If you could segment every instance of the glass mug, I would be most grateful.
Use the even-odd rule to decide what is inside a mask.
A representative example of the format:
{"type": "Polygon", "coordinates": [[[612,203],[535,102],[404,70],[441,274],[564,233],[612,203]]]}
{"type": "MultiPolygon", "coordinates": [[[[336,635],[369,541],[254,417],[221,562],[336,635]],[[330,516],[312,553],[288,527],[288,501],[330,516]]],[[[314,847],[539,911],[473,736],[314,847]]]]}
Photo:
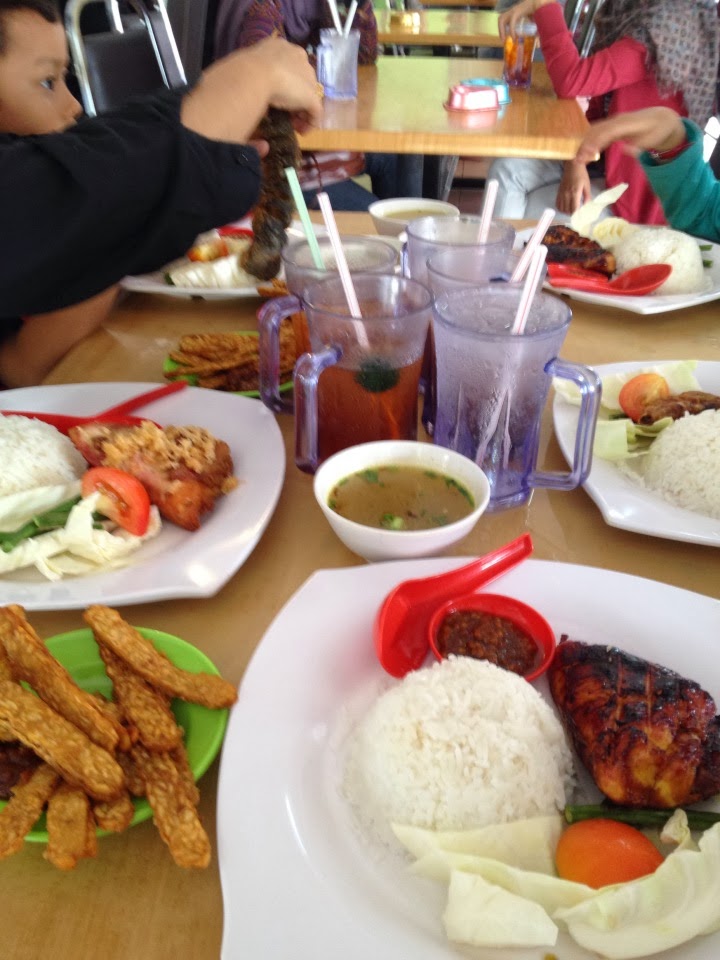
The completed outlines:
{"type": "Polygon", "coordinates": [[[375,440],[394,439],[413,440],[417,438],[419,378],[424,346],[431,317],[432,295],[426,287],[408,278],[378,274],[357,274],[352,278],[363,318],[350,316],[340,277],[329,277],[307,288],[305,301],[312,351],[299,358],[294,374],[296,463],[300,469],[312,473],[321,462],[337,451],[353,445],[375,440]]]}
{"type": "Polygon", "coordinates": [[[601,394],[600,380],[592,369],[557,358],[572,316],[567,304],[552,295],[539,293],[534,297],[524,334],[517,335],[510,333],[522,292],[522,286],[501,283],[483,287],[469,287],[447,290],[436,297],[433,305],[437,372],[437,404],[434,442],[468,456],[483,468],[491,487],[489,511],[522,505],[529,499],[534,486],[570,491],[584,482],[590,472],[594,434],[601,394]],[[571,473],[566,474],[537,471],[536,464],[542,415],[552,376],[571,380],[580,388],[581,402],[571,473]]]}
{"type": "Polygon", "coordinates": [[[357,98],[358,88],[358,62],[360,35],[359,30],[351,30],[347,36],[331,28],[322,28],[320,32],[320,43],[317,48],[317,76],[324,89],[324,96],[329,99],[350,100],[357,98]]]}
{"type": "Polygon", "coordinates": [[[504,42],[504,61],[503,78],[510,87],[527,88],[531,85],[532,62],[537,40],[537,28],[534,22],[525,18],[521,18],[515,28],[515,35],[508,34],[504,42]]]}
{"type": "MultiPolygon", "coordinates": [[[[427,262],[428,284],[434,295],[438,295],[445,291],[472,286],[482,286],[496,282],[509,282],[512,275],[521,258],[522,251],[513,250],[501,257],[488,258],[481,256],[472,248],[442,250],[430,257],[427,262]]],[[[542,272],[543,280],[548,271],[545,265],[542,272]]]]}
{"type": "MultiPolygon", "coordinates": [[[[494,269],[494,263],[505,259],[512,248],[515,238],[515,230],[508,224],[498,221],[491,222],[485,243],[479,243],[481,216],[460,215],[455,217],[427,217],[412,221],[407,225],[407,239],[402,256],[403,273],[423,283],[428,284],[427,260],[440,251],[473,248],[488,266],[488,270],[494,269]]],[[[422,376],[424,398],[422,414],[422,421],[428,433],[433,435],[434,426],[435,390],[433,328],[431,326],[426,348],[422,376]]]]}
{"type": "MultiPolygon", "coordinates": [[[[338,273],[330,241],[327,237],[317,239],[325,269],[318,269],[315,265],[308,242],[304,239],[295,240],[286,245],[281,254],[286,281],[291,297],[275,298],[265,303],[258,313],[260,365],[259,376],[260,394],[265,405],[277,412],[293,412],[293,399],[281,395],[279,379],[280,359],[279,332],[282,320],[304,308],[297,301],[302,300],[306,287],[316,281],[338,273]]],[[[351,271],[394,273],[398,260],[398,253],[395,247],[379,238],[349,235],[342,238],[342,246],[351,271]]],[[[295,335],[302,341],[298,343],[298,354],[311,349],[306,331],[295,324],[295,335]]]]}

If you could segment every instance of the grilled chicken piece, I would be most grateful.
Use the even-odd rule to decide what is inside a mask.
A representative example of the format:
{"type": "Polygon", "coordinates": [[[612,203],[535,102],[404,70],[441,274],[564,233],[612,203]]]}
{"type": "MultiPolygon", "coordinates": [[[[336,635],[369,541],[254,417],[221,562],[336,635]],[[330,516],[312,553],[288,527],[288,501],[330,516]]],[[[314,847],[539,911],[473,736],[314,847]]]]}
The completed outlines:
{"type": "Polygon", "coordinates": [[[547,248],[547,262],[571,263],[585,269],[597,271],[609,277],[616,271],[616,261],[614,256],[595,241],[582,236],[569,227],[562,225],[554,225],[549,228],[543,239],[543,243],[547,248]]]}
{"type": "Polygon", "coordinates": [[[671,808],[704,800],[720,792],[720,723],[713,698],[698,685],[672,671],[610,646],[595,645],[564,639],[558,646],[548,674],[551,693],[579,755],[600,790],[614,803],[637,807],[671,808]]]}
{"type": "Polygon", "coordinates": [[[720,409],[720,396],[715,395],[701,391],[687,391],[676,395],[656,399],[646,404],[638,421],[642,424],[652,424],[665,417],[679,419],[687,414],[694,415],[707,410],[720,409]]]}
{"type": "Polygon", "coordinates": [[[197,427],[160,427],[147,420],[141,426],[117,426],[101,423],[72,427],[68,434],[73,443],[91,465],[115,467],[135,476],[147,489],[151,502],[156,504],[162,516],[187,530],[199,529],[202,515],[213,508],[217,498],[237,486],[237,480],[233,475],[233,461],[228,445],[223,441],[217,440],[205,429],[197,427]]]}

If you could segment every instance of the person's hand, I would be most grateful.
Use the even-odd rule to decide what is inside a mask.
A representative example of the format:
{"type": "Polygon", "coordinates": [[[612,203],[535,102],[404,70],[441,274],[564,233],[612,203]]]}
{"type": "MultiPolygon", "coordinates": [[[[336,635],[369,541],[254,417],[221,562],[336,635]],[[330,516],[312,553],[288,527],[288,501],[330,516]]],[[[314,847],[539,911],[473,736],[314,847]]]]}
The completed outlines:
{"type": "Polygon", "coordinates": [[[584,203],[591,199],[590,178],[585,165],[574,161],[569,161],[564,164],[563,172],[556,200],[556,207],[559,212],[567,214],[572,214],[584,203]]]}
{"type": "Polygon", "coordinates": [[[305,50],[297,44],[293,44],[277,37],[270,37],[249,48],[244,52],[258,60],[258,69],[266,70],[270,65],[268,106],[286,110],[292,114],[294,127],[300,132],[318,124],[322,116],[322,89],[318,82],[305,50]]]}
{"type": "Polygon", "coordinates": [[[577,151],[576,160],[582,163],[588,163],[597,158],[600,153],[613,142],[623,141],[625,152],[636,157],[642,150],[651,149],[661,151],[669,150],[683,143],[686,137],[685,127],[677,113],[666,107],[653,107],[641,110],[622,114],[593,123],[577,151]]]}
{"type": "Polygon", "coordinates": [[[500,14],[498,22],[499,36],[504,40],[509,36],[515,36],[518,22],[524,18],[532,17],[540,7],[552,2],[556,2],[556,0],[522,0],[506,11],[500,14]]]}

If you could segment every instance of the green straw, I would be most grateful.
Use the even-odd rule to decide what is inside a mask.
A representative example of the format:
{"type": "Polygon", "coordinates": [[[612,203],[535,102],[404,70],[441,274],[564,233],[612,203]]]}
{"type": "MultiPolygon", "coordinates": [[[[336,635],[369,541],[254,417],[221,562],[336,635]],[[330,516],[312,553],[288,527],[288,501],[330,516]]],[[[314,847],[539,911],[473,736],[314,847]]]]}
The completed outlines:
{"type": "Polygon", "coordinates": [[[316,270],[322,270],[326,269],[315,234],[313,225],[304,199],[296,170],[292,167],[286,167],[284,171],[290,186],[293,197],[306,237],[316,270]]]}

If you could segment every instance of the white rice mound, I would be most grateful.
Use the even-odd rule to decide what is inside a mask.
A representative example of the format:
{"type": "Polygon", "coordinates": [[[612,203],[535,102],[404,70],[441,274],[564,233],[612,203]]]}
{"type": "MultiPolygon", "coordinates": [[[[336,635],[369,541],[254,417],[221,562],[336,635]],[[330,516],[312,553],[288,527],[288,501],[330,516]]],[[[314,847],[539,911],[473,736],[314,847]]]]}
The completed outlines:
{"type": "Polygon", "coordinates": [[[622,237],[617,243],[613,243],[612,248],[617,264],[617,272],[621,273],[644,264],[667,263],[672,266],[672,272],[668,278],[655,293],[664,295],[669,294],[694,293],[704,290],[706,285],[702,256],[697,240],[684,233],[663,227],[640,227],[622,237]]]}
{"type": "Polygon", "coordinates": [[[684,508],[720,520],[720,410],[708,410],[696,415],[687,415],[677,420],[661,432],[653,442],[644,460],[642,476],[645,487],[659,493],[666,499],[684,508]]]}
{"type": "Polygon", "coordinates": [[[79,478],[87,468],[85,460],[69,439],[52,426],[30,418],[15,416],[0,416],[0,497],[36,488],[70,483],[79,478]]]}
{"type": "Polygon", "coordinates": [[[381,695],[355,730],[347,754],[344,789],[364,825],[383,835],[391,822],[436,829],[465,829],[553,813],[563,807],[573,785],[572,758],[560,723],[550,705],[524,678],[487,662],[465,657],[451,657],[427,669],[420,669],[406,676],[401,683],[381,695]]]}

